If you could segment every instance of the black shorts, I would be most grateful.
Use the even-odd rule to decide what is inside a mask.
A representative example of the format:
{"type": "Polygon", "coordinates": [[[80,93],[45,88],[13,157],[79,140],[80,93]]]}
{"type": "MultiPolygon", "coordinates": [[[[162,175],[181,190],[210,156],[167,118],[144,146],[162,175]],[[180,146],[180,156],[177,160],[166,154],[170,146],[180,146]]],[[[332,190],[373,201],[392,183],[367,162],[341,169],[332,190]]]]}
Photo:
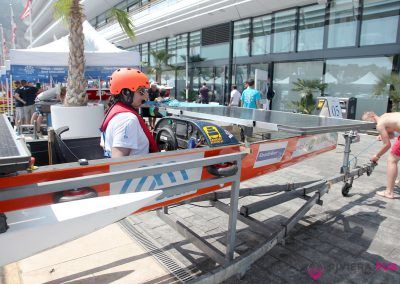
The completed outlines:
{"type": "Polygon", "coordinates": [[[144,117],[150,117],[150,112],[148,107],[142,107],[141,110],[141,116],[144,117]]]}

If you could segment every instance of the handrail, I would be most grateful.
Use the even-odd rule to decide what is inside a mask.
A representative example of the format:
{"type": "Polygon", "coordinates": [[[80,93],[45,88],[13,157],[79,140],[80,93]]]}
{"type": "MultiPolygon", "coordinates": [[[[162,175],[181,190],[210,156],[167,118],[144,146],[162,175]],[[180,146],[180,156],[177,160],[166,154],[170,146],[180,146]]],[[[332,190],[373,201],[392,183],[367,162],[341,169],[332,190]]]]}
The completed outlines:
{"type": "MultiPolygon", "coordinates": [[[[8,188],[0,190],[0,201],[51,193],[89,186],[105,184],[116,182],[128,179],[140,178],[157,174],[161,174],[206,166],[223,163],[237,161],[243,158],[248,153],[244,152],[238,152],[229,154],[221,155],[205,158],[197,159],[190,161],[177,162],[173,164],[165,164],[119,171],[64,179],[33,184],[18,187],[8,188]]],[[[221,182],[220,178],[216,178],[215,184],[220,184],[221,182]]],[[[205,181],[198,181],[201,183],[205,181]]]]}

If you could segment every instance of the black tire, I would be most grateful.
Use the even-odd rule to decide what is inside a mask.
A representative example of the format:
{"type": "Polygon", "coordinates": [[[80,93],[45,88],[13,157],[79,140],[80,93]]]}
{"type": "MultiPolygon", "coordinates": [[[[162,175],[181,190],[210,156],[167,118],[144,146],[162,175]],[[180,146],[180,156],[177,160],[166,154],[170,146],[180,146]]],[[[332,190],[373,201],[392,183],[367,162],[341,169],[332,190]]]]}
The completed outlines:
{"type": "Polygon", "coordinates": [[[215,176],[220,177],[226,177],[231,176],[236,174],[238,170],[238,168],[236,164],[232,164],[232,165],[224,167],[220,167],[215,165],[207,166],[206,168],[208,172],[209,173],[215,176]]]}
{"type": "Polygon", "coordinates": [[[352,187],[353,186],[348,183],[345,183],[342,188],[342,196],[347,197],[349,196],[349,192],[352,187]]]}
{"type": "Polygon", "coordinates": [[[8,230],[9,226],[7,224],[7,220],[6,222],[7,218],[6,215],[4,213],[0,213],[0,234],[6,232],[8,230]]]}
{"type": "Polygon", "coordinates": [[[173,151],[178,149],[178,144],[177,139],[173,131],[170,127],[162,127],[162,128],[158,130],[156,137],[156,142],[160,151],[163,150],[169,151],[173,151]]]}
{"type": "Polygon", "coordinates": [[[68,191],[58,192],[54,194],[54,203],[60,203],[74,201],[91,198],[97,197],[98,196],[97,191],[91,188],[87,187],[83,188],[82,188],[75,190],[70,190],[72,191],[76,191],[78,194],[80,190],[81,192],[82,190],[82,194],[70,195],[66,195],[66,192],[68,192],[68,191]]]}

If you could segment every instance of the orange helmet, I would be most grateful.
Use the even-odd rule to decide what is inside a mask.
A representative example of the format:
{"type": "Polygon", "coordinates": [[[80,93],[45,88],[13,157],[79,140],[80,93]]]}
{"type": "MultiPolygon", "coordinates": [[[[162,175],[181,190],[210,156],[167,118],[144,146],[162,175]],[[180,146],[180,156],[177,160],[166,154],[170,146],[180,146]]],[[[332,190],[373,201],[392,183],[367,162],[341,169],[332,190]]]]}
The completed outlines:
{"type": "Polygon", "coordinates": [[[150,86],[148,77],[144,73],[139,70],[131,68],[120,68],[113,72],[110,78],[109,84],[110,90],[111,95],[117,95],[121,93],[122,89],[128,89],[134,93],[138,88],[149,88],[150,86]]]}

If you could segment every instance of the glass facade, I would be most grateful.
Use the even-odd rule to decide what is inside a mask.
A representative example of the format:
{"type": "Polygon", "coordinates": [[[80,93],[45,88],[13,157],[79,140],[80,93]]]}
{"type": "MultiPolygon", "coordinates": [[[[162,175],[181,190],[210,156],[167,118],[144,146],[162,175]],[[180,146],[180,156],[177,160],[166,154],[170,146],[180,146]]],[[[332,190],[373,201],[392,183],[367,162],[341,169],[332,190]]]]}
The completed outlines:
{"type": "Polygon", "coordinates": [[[201,42],[201,31],[197,31],[195,32],[191,32],[190,35],[190,56],[200,56],[201,42]]]}
{"type": "Polygon", "coordinates": [[[379,115],[387,111],[388,100],[388,96],[375,97],[372,95],[373,89],[381,76],[390,74],[392,67],[393,57],[375,57],[373,58],[363,58],[343,59],[327,60],[326,65],[325,82],[329,84],[325,94],[338,97],[353,97],[357,98],[356,119],[360,119],[364,112],[373,110],[379,115]]]}
{"type": "MultiPolygon", "coordinates": [[[[273,100],[273,104],[272,109],[277,110],[275,109],[293,112],[291,111],[297,111],[294,103],[300,100],[300,95],[295,91],[293,91],[293,83],[297,82],[297,79],[315,80],[322,79],[323,69],[323,61],[310,61],[308,62],[301,62],[279,63],[275,64],[274,69],[274,78],[273,83],[274,89],[276,93],[273,100]]],[[[314,94],[317,96],[318,94],[314,94]]]]}
{"type": "Polygon", "coordinates": [[[252,55],[261,55],[270,53],[271,46],[271,42],[272,16],[267,14],[266,16],[258,17],[253,19],[253,34],[252,51],[252,55]]]}
{"type": "Polygon", "coordinates": [[[356,42],[357,20],[358,16],[359,0],[332,0],[331,3],[329,22],[328,41],[328,47],[331,48],[344,47],[351,46],[355,46],[356,42]]]}
{"type": "Polygon", "coordinates": [[[187,34],[182,34],[178,36],[177,35],[176,50],[176,63],[182,63],[186,61],[187,49],[187,38],[188,38],[187,34]]]}
{"type": "Polygon", "coordinates": [[[229,88],[231,84],[237,84],[239,92],[243,90],[245,80],[251,77],[256,79],[256,86],[265,98],[267,81],[271,79],[276,93],[272,108],[276,110],[295,111],[294,102],[299,100],[298,94],[292,90],[297,79],[323,80],[329,85],[324,94],[340,97],[354,97],[358,98],[357,109],[357,117],[370,108],[380,114],[386,111],[388,104],[388,96],[372,97],[373,87],[380,76],[400,69],[400,45],[399,30],[400,0],[330,0],[327,5],[314,4],[236,21],[230,27],[227,23],[218,25],[219,31],[214,26],[195,31],[188,31],[180,35],[135,46],[131,50],[140,50],[142,62],[149,62],[149,44],[152,50],[160,50],[168,46],[168,53],[177,55],[169,60],[169,64],[179,66],[180,69],[163,71],[161,83],[176,84],[176,98],[185,100],[185,69],[186,55],[189,50],[189,81],[190,96],[194,96],[203,82],[206,82],[210,90],[210,99],[225,104],[230,92],[229,88]],[[231,47],[234,52],[229,59],[231,47]],[[225,25],[221,32],[221,25],[225,25]]]}
{"type": "Polygon", "coordinates": [[[274,25],[273,46],[273,52],[277,53],[288,52],[293,52],[295,47],[296,23],[296,9],[275,13],[274,25]]]}
{"type": "Polygon", "coordinates": [[[250,31],[250,19],[245,19],[247,20],[238,21],[234,23],[233,48],[233,57],[248,56],[250,55],[250,43],[249,39],[250,31]]]}
{"type": "Polygon", "coordinates": [[[323,47],[324,30],[325,14],[325,5],[315,5],[301,8],[300,7],[299,14],[299,24],[298,47],[298,51],[315,50],[322,49],[323,47]]]}
{"type": "Polygon", "coordinates": [[[364,7],[363,12],[360,45],[371,45],[391,43],[395,43],[396,41],[397,32],[399,17],[400,1],[396,0],[383,1],[381,0],[364,0],[364,7]]]}

